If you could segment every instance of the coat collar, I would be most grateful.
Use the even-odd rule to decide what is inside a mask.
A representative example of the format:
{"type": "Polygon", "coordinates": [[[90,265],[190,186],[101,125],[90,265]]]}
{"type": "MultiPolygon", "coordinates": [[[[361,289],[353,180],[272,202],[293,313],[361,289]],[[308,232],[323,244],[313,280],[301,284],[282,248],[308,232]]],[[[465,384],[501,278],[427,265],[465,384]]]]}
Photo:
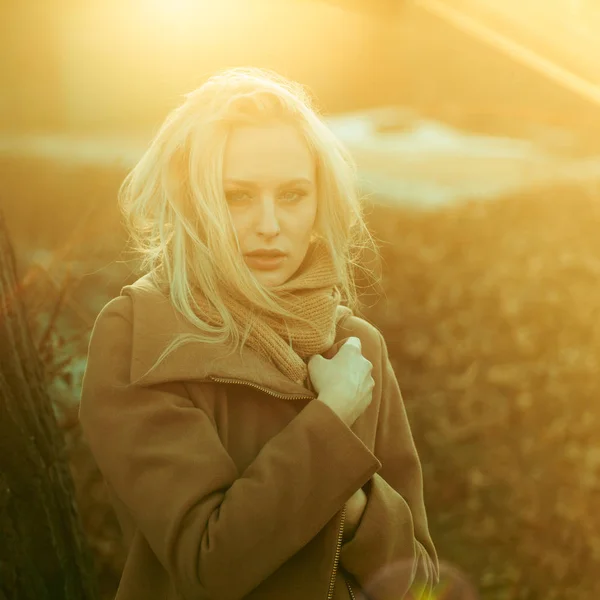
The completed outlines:
{"type": "MultiPolygon", "coordinates": [[[[131,296],[133,307],[132,355],[130,373],[132,383],[139,385],[150,385],[172,381],[217,381],[221,379],[230,379],[264,388],[269,391],[288,396],[316,397],[316,393],[299,382],[292,381],[250,348],[246,347],[240,352],[227,356],[227,349],[222,345],[193,341],[180,347],[171,353],[154,368],[151,367],[176,336],[196,333],[196,329],[179,314],[168,299],[153,283],[148,273],[132,284],[122,287],[121,295],[131,296]]],[[[340,328],[338,326],[337,347],[340,328]]],[[[339,310],[349,311],[341,306],[339,310]]]]}

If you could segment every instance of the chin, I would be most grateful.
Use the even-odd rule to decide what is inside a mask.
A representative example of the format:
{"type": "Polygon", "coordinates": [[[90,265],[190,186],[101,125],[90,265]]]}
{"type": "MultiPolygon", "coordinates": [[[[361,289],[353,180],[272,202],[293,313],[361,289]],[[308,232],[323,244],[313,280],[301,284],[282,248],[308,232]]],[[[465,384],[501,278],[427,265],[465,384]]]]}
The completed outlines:
{"type": "Polygon", "coordinates": [[[281,271],[264,271],[252,270],[253,274],[260,284],[266,287],[275,287],[284,283],[289,279],[289,276],[285,273],[281,271]]]}

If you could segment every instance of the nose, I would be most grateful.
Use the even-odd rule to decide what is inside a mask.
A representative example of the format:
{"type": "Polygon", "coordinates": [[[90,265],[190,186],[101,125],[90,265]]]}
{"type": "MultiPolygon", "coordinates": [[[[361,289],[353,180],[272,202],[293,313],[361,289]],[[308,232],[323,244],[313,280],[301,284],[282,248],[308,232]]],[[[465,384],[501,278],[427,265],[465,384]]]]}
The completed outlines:
{"type": "Polygon", "coordinates": [[[274,198],[267,197],[262,199],[258,206],[258,210],[256,230],[258,234],[264,237],[274,237],[280,233],[280,228],[274,198]]]}

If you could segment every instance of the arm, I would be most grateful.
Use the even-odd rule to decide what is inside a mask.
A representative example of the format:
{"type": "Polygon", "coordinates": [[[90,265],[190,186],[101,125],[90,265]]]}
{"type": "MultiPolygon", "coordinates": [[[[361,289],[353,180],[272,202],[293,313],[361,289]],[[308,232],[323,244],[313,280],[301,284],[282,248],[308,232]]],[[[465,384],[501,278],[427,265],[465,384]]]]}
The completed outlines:
{"type": "MultiPolygon", "coordinates": [[[[382,468],[375,474],[364,488],[367,494],[367,502],[354,536],[342,546],[341,565],[353,575],[373,600],[390,600],[403,597],[413,584],[417,587],[421,584],[429,593],[438,580],[438,561],[437,554],[429,533],[423,494],[423,483],[421,467],[406,414],[399,386],[389,358],[385,342],[380,335],[381,351],[380,372],[374,376],[379,387],[381,396],[375,445],[375,454],[382,464],[382,468]],[[408,563],[412,569],[398,568],[402,562],[404,567],[408,563]]],[[[429,598],[426,592],[421,598],[429,598]]]]}
{"type": "Polygon", "coordinates": [[[208,413],[192,404],[182,383],[172,382],[145,388],[129,384],[131,344],[131,299],[119,296],[99,316],[92,332],[80,406],[80,422],[100,471],[125,505],[184,600],[220,599],[240,600],[311,540],[339,510],[346,499],[382,465],[324,402],[310,402],[286,427],[265,445],[255,460],[241,475],[223,445],[208,413]]]}
{"type": "Polygon", "coordinates": [[[350,540],[355,534],[357,528],[360,523],[363,514],[366,507],[367,496],[361,486],[346,503],[346,514],[343,532],[343,541],[345,542],[350,540]]]}

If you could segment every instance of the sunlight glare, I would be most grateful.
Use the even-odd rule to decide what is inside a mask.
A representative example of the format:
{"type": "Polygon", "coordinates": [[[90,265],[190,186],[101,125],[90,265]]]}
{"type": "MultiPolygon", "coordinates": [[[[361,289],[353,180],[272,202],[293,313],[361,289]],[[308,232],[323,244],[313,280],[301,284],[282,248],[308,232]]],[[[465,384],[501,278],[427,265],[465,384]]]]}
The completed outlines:
{"type": "Polygon", "coordinates": [[[178,21],[187,19],[193,16],[197,13],[198,5],[209,4],[200,0],[144,0],[144,8],[154,16],[160,19],[166,19],[178,21]]]}

